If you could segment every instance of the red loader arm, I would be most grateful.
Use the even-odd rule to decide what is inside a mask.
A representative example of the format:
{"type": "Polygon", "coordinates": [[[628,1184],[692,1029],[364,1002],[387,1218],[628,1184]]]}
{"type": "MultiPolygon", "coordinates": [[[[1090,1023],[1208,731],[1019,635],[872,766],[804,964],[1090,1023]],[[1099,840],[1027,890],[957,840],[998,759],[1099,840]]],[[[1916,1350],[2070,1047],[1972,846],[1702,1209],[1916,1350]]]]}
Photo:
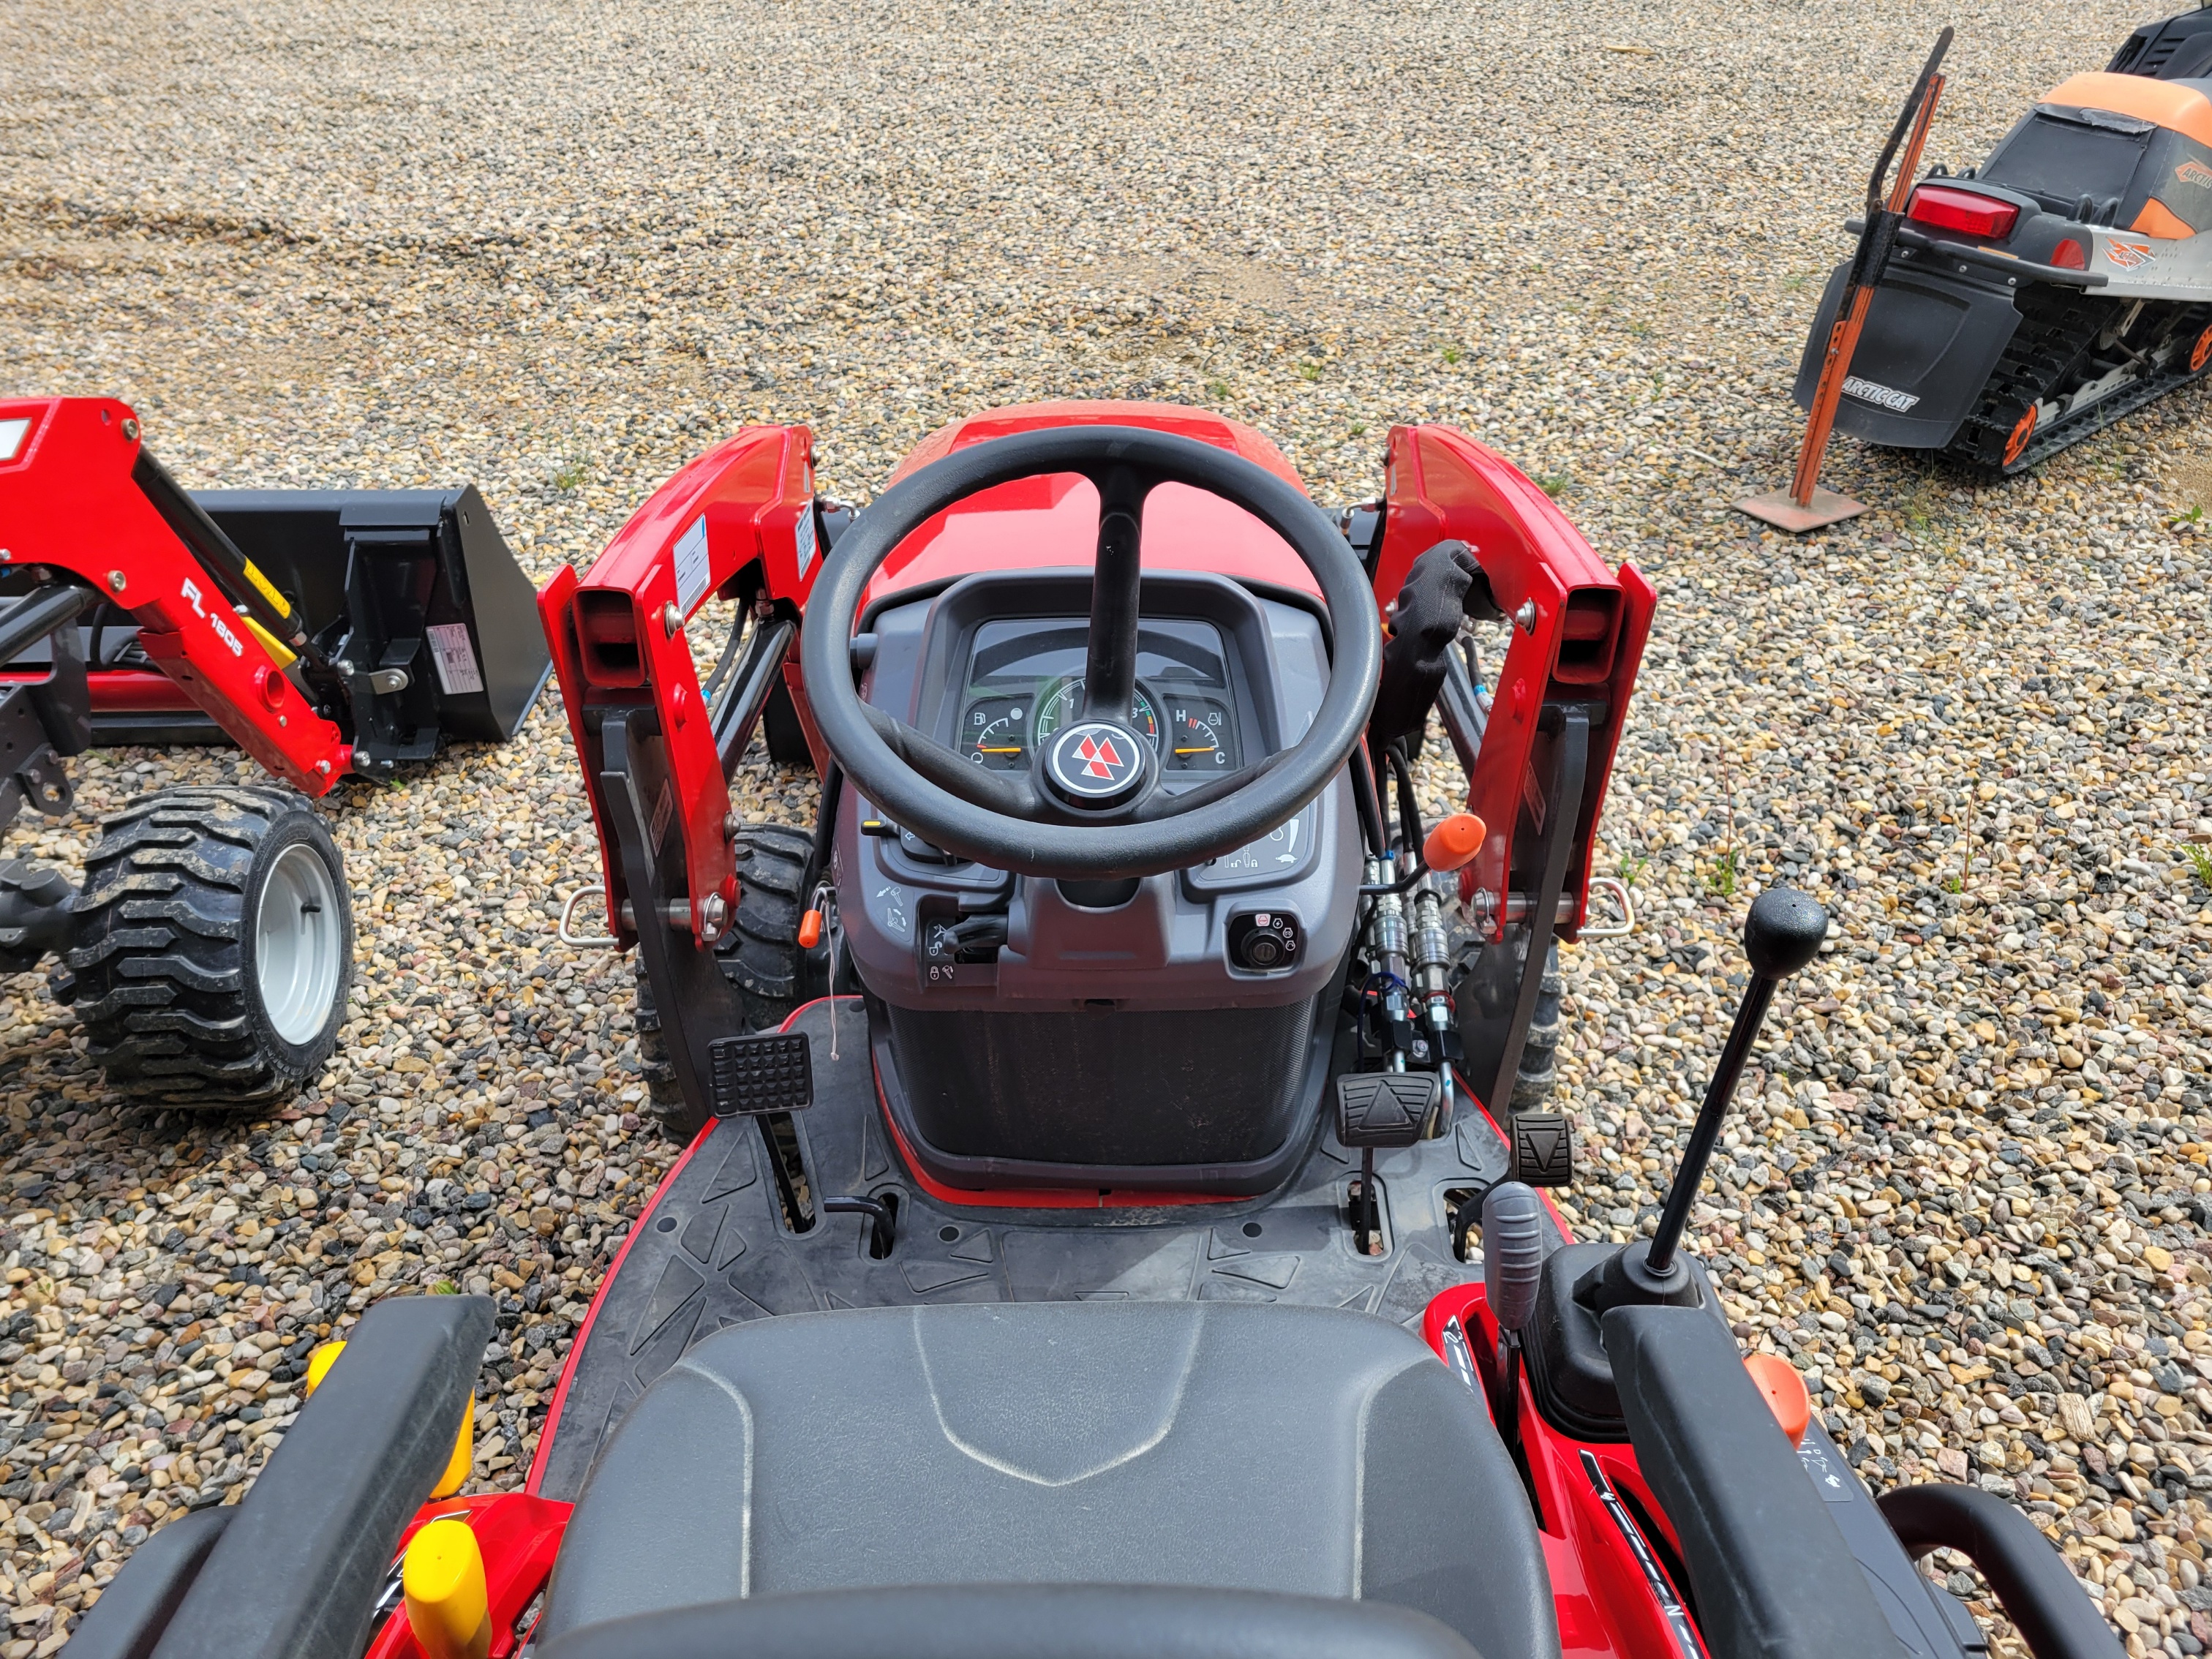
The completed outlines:
{"type": "Polygon", "coordinates": [[[1450,427],[1393,427],[1387,444],[1386,517],[1375,586],[1385,602],[1398,592],[1414,558],[1440,539],[1463,539],[1474,550],[1499,607],[1515,624],[1504,664],[1493,665],[1494,704],[1479,740],[1467,807],[1490,828],[1482,850],[1462,874],[1462,893],[1475,916],[1491,918],[1492,937],[1508,921],[1511,894],[1529,895],[1543,874],[1526,843],[1544,835],[1554,808],[1545,711],[1571,705],[1587,713],[1589,729],[1561,892],[1568,896],[1558,924],[1571,932],[1583,925],[1597,820],[1656,603],[1653,586],[1632,563],[1610,570],[1547,495],[1508,461],[1450,427]]]}
{"type": "MultiPolygon", "coordinates": [[[[805,427],[749,427],[684,467],[640,507],[581,579],[564,568],[540,592],[539,608],[589,791],[600,844],[611,929],[627,947],[646,920],[641,904],[625,920],[623,902],[629,895],[599,782],[608,766],[603,732],[610,713],[651,710],[654,771],[665,780],[647,802],[654,858],[672,828],[679,838],[691,933],[710,945],[736,908],[738,879],[726,824],[730,813],[727,777],[750,730],[714,729],[684,629],[710,594],[762,600],[789,633],[818,568],[818,532],[812,492],[811,434],[805,427]]],[[[793,681],[781,650],[770,669],[793,681]]]]}
{"type": "Polygon", "coordinates": [[[74,575],[134,616],[143,650],[231,738],[269,769],[312,796],[321,796],[352,768],[352,751],[339,727],[316,713],[283,669],[294,659],[285,645],[287,604],[248,562],[237,572],[216,572],[187,544],[194,508],[140,447],[138,421],[128,405],[111,398],[0,401],[0,565],[44,566],[74,575]],[[156,504],[157,495],[169,501],[169,517],[156,504]]]}

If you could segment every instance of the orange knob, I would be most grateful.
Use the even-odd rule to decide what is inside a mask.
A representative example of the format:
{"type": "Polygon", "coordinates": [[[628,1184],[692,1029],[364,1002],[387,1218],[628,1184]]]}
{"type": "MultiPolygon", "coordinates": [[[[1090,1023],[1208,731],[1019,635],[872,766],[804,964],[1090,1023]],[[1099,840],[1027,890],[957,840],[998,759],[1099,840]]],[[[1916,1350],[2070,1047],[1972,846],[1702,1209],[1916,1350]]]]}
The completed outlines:
{"type": "Polygon", "coordinates": [[[1801,1443],[1810,1419],[1810,1403],[1808,1389],[1798,1372],[1788,1362],[1775,1355],[1755,1353],[1746,1357],[1745,1366],[1784,1431],[1794,1446],[1801,1443]]]}
{"type": "Polygon", "coordinates": [[[1461,812],[1444,817],[1430,832],[1424,843],[1423,858],[1427,869],[1442,872],[1456,871],[1470,862],[1480,850],[1486,836],[1486,827],[1481,818],[1471,813],[1461,812]]]}
{"type": "Polygon", "coordinates": [[[797,940],[802,949],[811,950],[818,944],[822,936],[823,921],[822,912],[818,909],[810,908],[804,915],[798,929],[797,940]]]}

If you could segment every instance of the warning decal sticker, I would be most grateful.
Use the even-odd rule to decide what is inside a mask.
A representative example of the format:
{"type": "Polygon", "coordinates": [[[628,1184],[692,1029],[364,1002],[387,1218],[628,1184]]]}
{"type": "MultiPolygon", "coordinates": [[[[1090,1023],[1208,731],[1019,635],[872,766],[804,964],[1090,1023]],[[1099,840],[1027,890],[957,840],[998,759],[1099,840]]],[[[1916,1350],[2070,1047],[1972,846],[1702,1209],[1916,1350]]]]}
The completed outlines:
{"type": "Polygon", "coordinates": [[[672,551],[679,608],[687,617],[705,592],[710,573],[707,527],[703,513],[675,544],[672,551]]]}
{"type": "Polygon", "coordinates": [[[441,686],[447,696],[482,693],[483,684],[479,665],[465,623],[429,624],[426,629],[441,686]]]}

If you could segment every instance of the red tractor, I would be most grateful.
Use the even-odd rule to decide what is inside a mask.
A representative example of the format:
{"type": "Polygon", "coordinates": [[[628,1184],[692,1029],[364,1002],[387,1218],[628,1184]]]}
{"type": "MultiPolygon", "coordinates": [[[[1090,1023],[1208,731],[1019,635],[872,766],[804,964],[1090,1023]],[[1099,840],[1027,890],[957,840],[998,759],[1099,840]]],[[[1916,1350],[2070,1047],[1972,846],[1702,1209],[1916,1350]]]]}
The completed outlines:
{"type": "Polygon", "coordinates": [[[501,1312],[485,1298],[396,1299],[368,1314],[244,1501],[165,1528],[117,1577],[74,1639],[107,1653],[805,1659],[1248,1656],[1962,1659],[1986,1645],[1965,1609],[1912,1559],[1946,1544],[1977,1560],[2039,1659],[2114,1659],[2118,1644],[2032,1523],[1990,1493],[1954,1486],[1869,1495],[1779,1361],[1747,1364],[1685,1238],[1693,1197],[1775,986],[1818,951],[1829,924],[1817,902],[1777,888],[1751,908],[1746,998],[1655,1233],[1625,1247],[1572,1242],[1539,1186],[1572,1179],[1565,1118],[1512,1103],[1553,939],[1585,929],[1593,834],[1653,605],[1640,574],[1603,566],[1543,494],[1502,459],[1445,428],[1394,429],[1382,501],[1328,516],[1266,439],[1230,420],[1152,404],[1068,404],[996,411],[938,433],[857,515],[817,501],[805,429],[747,430],[682,471],[635,516],[587,576],[558,575],[540,600],[604,845],[609,916],[640,956],[689,1144],[634,1225],[570,1348],[522,1491],[460,1498],[470,1389],[501,1312]],[[823,777],[813,831],[769,830],[732,816],[730,774],[780,696],[823,777]],[[1469,773],[1468,812],[1423,824],[1407,757],[1436,704],[1469,773]],[[750,619],[702,684],[687,636],[710,595],[750,619]],[[1484,673],[1459,637],[1486,624],[1510,635],[1484,673]]]}
{"type": "Polygon", "coordinates": [[[106,823],[80,890],[52,867],[0,862],[0,971],[27,972],[57,953],[56,996],[76,1006],[111,1091],[155,1103],[229,1109],[288,1097],[330,1057],[346,1011],[353,943],[350,902],[338,850],[310,803],[351,776],[384,779],[452,738],[500,742],[513,735],[545,680],[550,662],[528,610],[532,590],[476,489],[186,492],[144,447],[136,413],[113,398],[0,399],[0,830],[26,805],[58,817],[74,802],[64,759],[96,744],[236,743],[271,774],[276,784],[149,791],[106,823]]]}

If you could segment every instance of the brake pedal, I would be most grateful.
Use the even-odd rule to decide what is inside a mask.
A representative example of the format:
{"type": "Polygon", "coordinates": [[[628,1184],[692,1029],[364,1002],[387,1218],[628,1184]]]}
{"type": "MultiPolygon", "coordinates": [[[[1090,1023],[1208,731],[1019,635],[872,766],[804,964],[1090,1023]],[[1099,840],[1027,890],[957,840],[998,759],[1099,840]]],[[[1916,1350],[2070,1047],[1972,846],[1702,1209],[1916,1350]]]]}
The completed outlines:
{"type": "Polygon", "coordinates": [[[1532,1186],[1560,1187],[1573,1183],[1573,1150],[1571,1121],[1565,1114],[1527,1111],[1511,1115],[1511,1178],[1532,1186]]]}
{"type": "Polygon", "coordinates": [[[718,1117],[801,1110],[812,1104],[813,1092],[810,1044],[806,1033],[769,1033],[717,1038],[711,1042],[711,1090],[714,1115],[718,1117]]]}
{"type": "Polygon", "coordinates": [[[1441,1078],[1432,1072],[1382,1072],[1344,1073],[1336,1078],[1337,1136],[1346,1148],[1396,1148],[1414,1146],[1441,1100],[1441,1078]]]}

